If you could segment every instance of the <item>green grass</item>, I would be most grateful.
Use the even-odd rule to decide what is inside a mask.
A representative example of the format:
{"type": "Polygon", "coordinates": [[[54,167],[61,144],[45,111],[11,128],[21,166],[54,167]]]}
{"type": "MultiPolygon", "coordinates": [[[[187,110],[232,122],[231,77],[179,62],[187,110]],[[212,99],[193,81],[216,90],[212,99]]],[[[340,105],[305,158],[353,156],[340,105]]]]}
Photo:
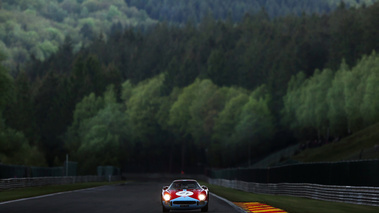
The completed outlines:
{"type": "Polygon", "coordinates": [[[92,182],[90,183],[81,183],[65,185],[56,185],[37,187],[31,187],[16,189],[1,191],[0,192],[0,202],[1,202],[18,199],[31,197],[38,196],[55,193],[60,192],[70,191],[89,188],[101,186],[106,185],[117,184],[124,183],[122,182],[92,182]]]}
{"type": "MultiPolygon", "coordinates": [[[[233,202],[258,202],[267,204],[284,210],[291,213],[362,213],[379,212],[379,207],[351,204],[336,202],[331,202],[304,198],[288,196],[283,196],[263,194],[255,194],[232,189],[209,184],[201,182],[209,187],[210,191],[233,202]]],[[[321,147],[309,149],[303,151],[293,157],[294,160],[302,162],[314,162],[331,161],[331,162],[348,160],[369,159],[379,159],[379,123],[378,123],[367,128],[341,140],[341,141],[328,144],[321,147]]]]}
{"type": "Polygon", "coordinates": [[[375,213],[379,212],[379,207],[349,204],[336,202],[330,202],[296,197],[288,196],[284,196],[261,194],[255,194],[232,189],[214,185],[209,184],[205,184],[209,189],[212,192],[233,202],[258,202],[270,205],[284,210],[290,213],[359,213],[375,213]]]}
{"type": "Polygon", "coordinates": [[[348,137],[342,139],[341,141],[328,144],[317,148],[307,149],[294,156],[293,159],[302,162],[311,162],[332,161],[330,162],[348,160],[371,159],[379,159],[379,123],[376,124],[371,126],[348,137]]]}

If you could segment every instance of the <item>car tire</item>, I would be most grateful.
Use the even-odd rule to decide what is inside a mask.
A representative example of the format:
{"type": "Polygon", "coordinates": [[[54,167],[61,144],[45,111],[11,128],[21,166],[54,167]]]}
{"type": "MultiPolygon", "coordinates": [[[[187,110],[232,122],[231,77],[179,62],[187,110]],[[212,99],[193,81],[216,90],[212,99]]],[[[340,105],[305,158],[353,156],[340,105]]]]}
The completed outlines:
{"type": "Polygon", "coordinates": [[[208,212],[208,203],[207,205],[202,208],[201,207],[201,212],[208,212]]]}
{"type": "Polygon", "coordinates": [[[166,208],[162,205],[162,212],[169,212],[170,210],[166,208]]]}

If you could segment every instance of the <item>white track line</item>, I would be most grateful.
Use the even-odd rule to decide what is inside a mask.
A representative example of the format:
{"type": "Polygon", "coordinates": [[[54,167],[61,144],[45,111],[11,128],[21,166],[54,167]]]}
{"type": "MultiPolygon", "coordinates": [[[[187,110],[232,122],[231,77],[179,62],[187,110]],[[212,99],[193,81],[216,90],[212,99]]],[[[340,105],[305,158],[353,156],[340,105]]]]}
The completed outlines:
{"type": "Polygon", "coordinates": [[[70,193],[83,191],[90,190],[97,188],[104,187],[102,186],[97,186],[99,187],[95,187],[89,188],[76,190],[63,192],[54,193],[45,195],[37,196],[28,198],[24,198],[20,199],[7,201],[3,202],[0,202],[0,205],[2,205],[17,202],[25,201],[30,200],[43,198],[48,197],[59,195],[66,194],[70,193]]]}

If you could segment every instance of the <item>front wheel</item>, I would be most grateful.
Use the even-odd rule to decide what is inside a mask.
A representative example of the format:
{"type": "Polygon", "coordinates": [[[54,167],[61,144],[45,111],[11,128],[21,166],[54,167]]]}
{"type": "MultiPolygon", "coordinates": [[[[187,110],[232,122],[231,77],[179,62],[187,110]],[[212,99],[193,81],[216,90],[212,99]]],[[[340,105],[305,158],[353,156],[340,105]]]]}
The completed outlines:
{"type": "Polygon", "coordinates": [[[162,212],[169,212],[170,210],[166,208],[162,205],[162,212]]]}
{"type": "Polygon", "coordinates": [[[201,212],[208,212],[208,203],[207,205],[202,208],[201,207],[201,212]]]}

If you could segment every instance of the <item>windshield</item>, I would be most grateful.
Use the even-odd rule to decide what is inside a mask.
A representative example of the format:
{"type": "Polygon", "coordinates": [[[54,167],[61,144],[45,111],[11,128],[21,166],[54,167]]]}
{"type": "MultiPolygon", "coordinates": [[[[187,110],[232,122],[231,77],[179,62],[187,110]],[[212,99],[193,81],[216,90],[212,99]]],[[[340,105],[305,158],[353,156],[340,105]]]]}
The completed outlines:
{"type": "Polygon", "coordinates": [[[192,189],[200,189],[200,188],[199,184],[195,181],[178,181],[174,182],[170,185],[169,190],[175,190],[192,189]]]}

